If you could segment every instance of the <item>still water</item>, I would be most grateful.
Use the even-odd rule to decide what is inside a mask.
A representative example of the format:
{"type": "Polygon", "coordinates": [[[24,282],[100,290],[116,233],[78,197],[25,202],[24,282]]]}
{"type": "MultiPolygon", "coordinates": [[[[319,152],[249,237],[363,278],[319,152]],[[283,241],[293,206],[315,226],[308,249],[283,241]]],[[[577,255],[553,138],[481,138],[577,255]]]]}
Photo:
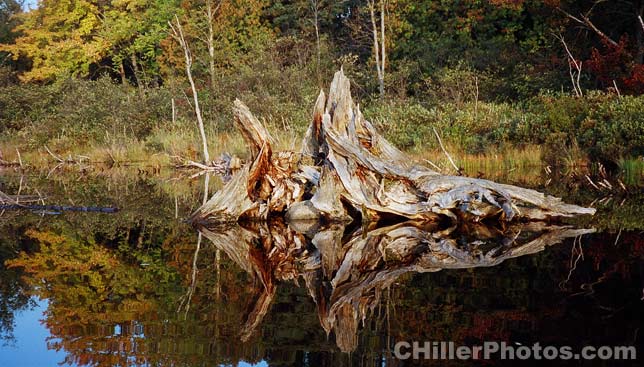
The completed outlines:
{"type": "MultiPolygon", "coordinates": [[[[495,180],[541,189],[575,203],[597,207],[595,217],[547,225],[536,224],[498,228],[484,224],[458,228],[387,222],[376,228],[351,225],[271,222],[265,225],[194,228],[182,221],[201,204],[204,193],[204,177],[181,177],[176,171],[153,174],[144,167],[78,170],[22,174],[10,170],[0,171],[0,192],[40,196],[49,207],[33,210],[0,210],[0,366],[346,366],[472,365],[473,361],[414,361],[397,359],[393,352],[397,342],[451,341],[458,345],[479,345],[486,341],[559,346],[636,346],[644,354],[642,324],[644,313],[644,202],[640,183],[631,184],[628,192],[593,192],[568,176],[542,177],[541,172],[488,175],[495,180]],[[60,210],[59,206],[117,208],[118,212],[60,210]]],[[[641,355],[637,361],[553,361],[557,365],[641,365],[641,355]]],[[[496,359],[474,363],[480,365],[515,365],[510,361],[496,359]]],[[[221,184],[211,178],[210,193],[221,184]]]]}

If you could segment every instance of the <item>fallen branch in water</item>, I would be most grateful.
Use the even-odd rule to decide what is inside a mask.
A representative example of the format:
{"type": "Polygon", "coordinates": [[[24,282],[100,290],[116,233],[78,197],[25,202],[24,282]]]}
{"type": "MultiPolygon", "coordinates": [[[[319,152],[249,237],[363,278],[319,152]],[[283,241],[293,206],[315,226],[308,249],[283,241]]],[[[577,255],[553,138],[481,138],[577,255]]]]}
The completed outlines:
{"type": "Polygon", "coordinates": [[[74,158],[70,155],[65,159],[62,158],[54,153],[44,144],[45,151],[52,157],[53,157],[56,162],[58,162],[56,166],[49,172],[48,177],[54,171],[60,167],[66,164],[76,164],[82,167],[83,162],[89,160],[89,157],[80,155],[76,155],[76,158],[74,158]]]}
{"type": "MultiPolygon", "coordinates": [[[[44,205],[31,205],[19,203],[15,203],[15,200],[13,204],[0,204],[0,210],[24,210],[39,211],[62,212],[66,211],[81,212],[117,213],[120,209],[113,207],[92,207],[78,206],[44,205]]],[[[34,202],[40,201],[40,198],[36,198],[34,202]]]]}
{"type": "Polygon", "coordinates": [[[10,195],[3,193],[5,192],[0,191],[0,206],[14,206],[18,208],[25,208],[26,204],[31,203],[38,202],[43,200],[42,196],[38,195],[39,196],[29,195],[10,195]]]}
{"type": "Polygon", "coordinates": [[[232,173],[241,167],[241,161],[238,157],[232,156],[227,153],[223,153],[218,159],[213,160],[207,164],[197,162],[177,156],[171,156],[180,163],[175,164],[175,168],[181,169],[182,168],[195,168],[202,171],[194,175],[198,176],[208,172],[217,174],[226,177],[230,177],[232,173]]]}

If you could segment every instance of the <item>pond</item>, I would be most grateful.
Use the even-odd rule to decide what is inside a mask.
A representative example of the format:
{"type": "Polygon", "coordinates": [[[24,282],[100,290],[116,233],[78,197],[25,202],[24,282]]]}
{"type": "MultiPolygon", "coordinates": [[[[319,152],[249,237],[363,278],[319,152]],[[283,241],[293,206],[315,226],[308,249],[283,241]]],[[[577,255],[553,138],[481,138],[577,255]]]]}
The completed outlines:
{"type": "MultiPolygon", "coordinates": [[[[633,346],[643,354],[644,278],[644,205],[641,180],[630,185],[627,192],[601,192],[590,190],[576,175],[547,173],[541,169],[483,173],[494,180],[540,189],[574,203],[597,207],[597,215],[547,225],[529,224],[499,228],[486,224],[458,228],[402,222],[380,223],[377,228],[327,223],[286,224],[278,219],[262,225],[193,228],[184,220],[203,203],[205,177],[164,169],[136,166],[109,168],[62,167],[53,172],[0,170],[0,192],[32,196],[32,210],[1,209],[0,214],[0,366],[204,366],[227,365],[252,366],[354,366],[471,365],[471,361],[447,360],[413,360],[400,357],[401,345],[430,342],[451,342],[457,346],[474,346],[489,342],[505,342],[509,345],[569,346],[576,352],[587,346],[633,346]]],[[[481,363],[487,365],[513,364],[497,355],[481,363]]],[[[219,177],[209,178],[209,194],[221,186],[219,177]]],[[[582,365],[615,365],[597,358],[582,365]]],[[[627,365],[642,365],[640,360],[622,361],[627,365]]]]}

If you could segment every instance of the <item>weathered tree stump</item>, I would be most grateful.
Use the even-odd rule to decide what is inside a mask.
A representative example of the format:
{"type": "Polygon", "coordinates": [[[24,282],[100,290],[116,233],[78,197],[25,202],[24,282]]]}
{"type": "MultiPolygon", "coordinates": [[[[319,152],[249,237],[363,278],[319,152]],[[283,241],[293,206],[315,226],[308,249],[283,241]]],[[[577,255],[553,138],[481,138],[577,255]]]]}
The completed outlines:
{"type": "Polygon", "coordinates": [[[312,121],[304,138],[301,153],[272,151],[270,134],[241,101],[236,99],[234,111],[235,121],[249,147],[251,156],[250,163],[240,169],[227,184],[192,216],[194,222],[223,223],[243,221],[263,221],[276,216],[286,216],[288,220],[324,218],[331,221],[343,221],[360,218],[363,223],[393,217],[424,221],[437,221],[448,219],[454,222],[476,222],[487,218],[501,222],[510,222],[518,220],[542,220],[554,217],[566,217],[584,214],[594,214],[595,209],[563,203],[560,199],[532,190],[485,180],[458,176],[443,175],[418,163],[396,148],[377,132],[373,125],[365,119],[357,105],[352,100],[349,81],[341,70],[334,75],[328,97],[322,90],[314,106],[312,121]]]}

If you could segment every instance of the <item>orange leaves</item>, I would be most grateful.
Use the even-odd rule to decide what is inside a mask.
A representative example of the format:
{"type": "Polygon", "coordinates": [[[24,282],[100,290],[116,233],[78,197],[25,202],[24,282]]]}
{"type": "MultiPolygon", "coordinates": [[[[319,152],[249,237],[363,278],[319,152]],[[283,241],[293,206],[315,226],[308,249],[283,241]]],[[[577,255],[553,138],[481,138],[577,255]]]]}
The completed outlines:
{"type": "Polygon", "coordinates": [[[520,9],[522,7],[525,0],[489,0],[491,4],[497,6],[511,9],[516,10],[520,9]]]}

